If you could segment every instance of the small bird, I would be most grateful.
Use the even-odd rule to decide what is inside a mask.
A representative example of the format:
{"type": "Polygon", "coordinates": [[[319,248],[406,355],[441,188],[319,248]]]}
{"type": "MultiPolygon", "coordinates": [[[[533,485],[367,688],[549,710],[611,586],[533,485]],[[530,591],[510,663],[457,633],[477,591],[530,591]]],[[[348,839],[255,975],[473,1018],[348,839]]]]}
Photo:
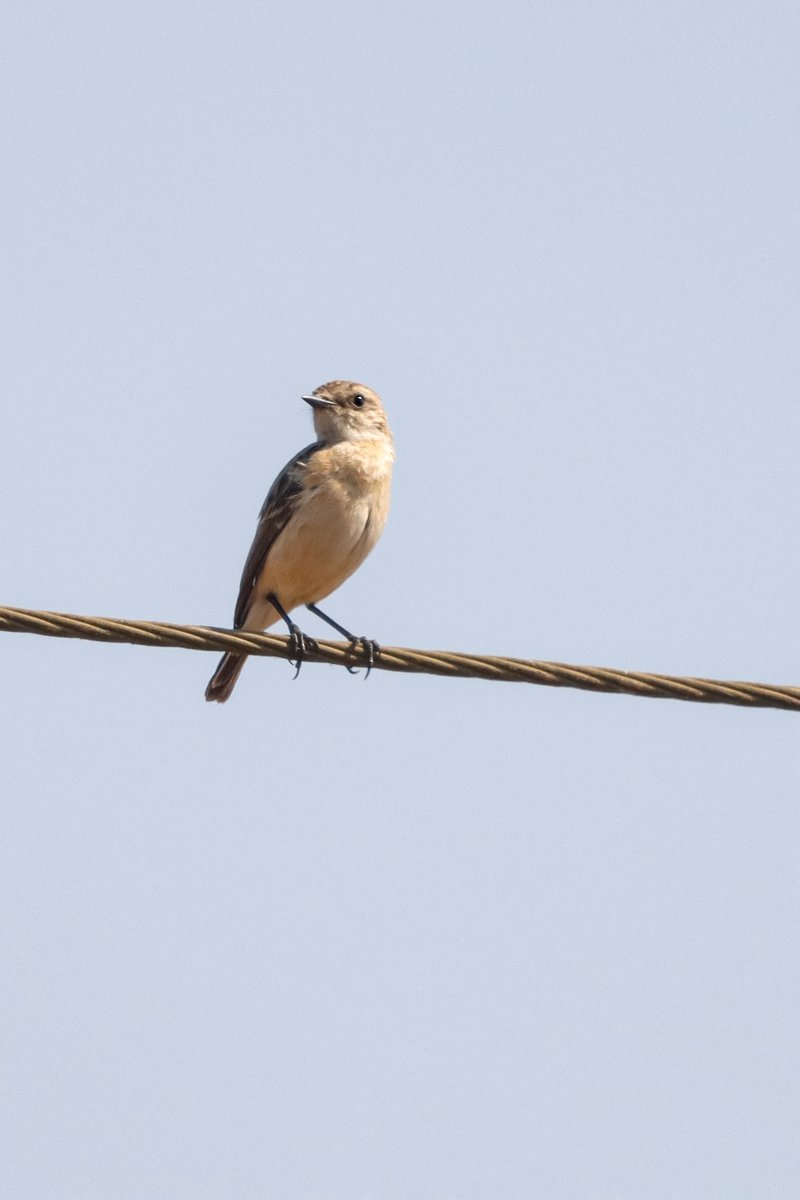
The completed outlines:
{"type": "MultiPolygon", "coordinates": [[[[302,604],[357,646],[362,643],[369,672],[380,649],[376,642],[353,635],[317,608],[317,603],[336,589],[359,567],[380,538],[388,515],[392,469],[395,456],[392,436],[380,397],[371,389],[355,382],[332,381],[301,398],[311,406],[317,440],[291,459],[272,484],[260,513],[256,533],[244,567],[234,618],[235,629],[262,631],[282,619],[288,627],[298,673],[305,653],[316,645],[288,616],[293,609],[302,604]]],[[[205,690],[205,700],[223,702],[229,698],[247,656],[239,653],[225,653],[205,690]]]]}

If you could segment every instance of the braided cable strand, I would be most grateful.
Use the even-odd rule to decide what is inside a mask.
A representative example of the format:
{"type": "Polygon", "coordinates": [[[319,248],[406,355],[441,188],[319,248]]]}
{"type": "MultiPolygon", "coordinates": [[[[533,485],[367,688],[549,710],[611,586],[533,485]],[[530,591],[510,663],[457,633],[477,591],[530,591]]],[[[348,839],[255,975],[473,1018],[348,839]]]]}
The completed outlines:
{"type": "MultiPolygon", "coordinates": [[[[442,651],[426,651],[397,647],[383,647],[374,669],[452,677],[528,683],[655,698],[800,711],[800,687],[670,676],[493,656],[481,656],[442,651]]],[[[0,606],[0,630],[108,642],[222,652],[229,651],[291,659],[293,655],[285,636],[161,622],[121,620],[6,607],[0,606]]],[[[306,660],[334,665],[365,665],[362,653],[346,643],[318,640],[316,650],[309,650],[306,660]]]]}

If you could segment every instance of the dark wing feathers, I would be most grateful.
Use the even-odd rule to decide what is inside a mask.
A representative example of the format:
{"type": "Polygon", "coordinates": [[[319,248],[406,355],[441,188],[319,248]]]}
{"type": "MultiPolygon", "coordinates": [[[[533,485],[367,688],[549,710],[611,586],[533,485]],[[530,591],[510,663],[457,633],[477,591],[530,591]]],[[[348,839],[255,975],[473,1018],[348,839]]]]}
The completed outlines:
{"type": "Polygon", "coordinates": [[[302,480],[303,471],[311,457],[322,448],[323,443],[315,442],[306,447],[290,460],[274,481],[261,509],[256,533],[244,566],[234,618],[234,628],[240,628],[244,622],[255,585],[274,542],[291,517],[303,485],[302,480]]]}

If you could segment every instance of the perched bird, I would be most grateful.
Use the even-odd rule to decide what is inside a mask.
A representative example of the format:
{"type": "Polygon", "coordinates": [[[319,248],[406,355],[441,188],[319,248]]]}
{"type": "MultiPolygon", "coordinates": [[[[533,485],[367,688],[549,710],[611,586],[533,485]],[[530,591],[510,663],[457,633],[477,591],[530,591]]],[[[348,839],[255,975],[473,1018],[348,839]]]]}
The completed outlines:
{"type": "MultiPolygon", "coordinates": [[[[354,382],[336,381],[322,385],[303,399],[312,407],[317,440],[294,457],[276,478],[261,509],[256,533],[245,564],[234,619],[235,629],[264,630],[282,619],[288,626],[298,672],[306,650],[315,645],[288,616],[293,609],[303,604],[354,644],[362,643],[369,671],[379,650],[376,642],[354,636],[317,608],[317,602],[328,596],[358,568],[378,541],[387,520],[394,453],[393,439],[380,398],[372,389],[354,382]]],[[[226,652],[206,688],[205,700],[225,702],[231,694],[247,655],[226,652]]]]}

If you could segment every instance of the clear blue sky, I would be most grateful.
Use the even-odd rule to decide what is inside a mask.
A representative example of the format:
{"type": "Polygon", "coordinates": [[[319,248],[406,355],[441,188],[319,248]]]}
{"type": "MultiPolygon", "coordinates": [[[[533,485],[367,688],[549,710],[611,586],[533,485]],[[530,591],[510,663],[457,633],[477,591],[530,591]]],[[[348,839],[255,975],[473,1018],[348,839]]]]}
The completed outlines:
{"type": "MultiPolygon", "coordinates": [[[[399,449],[392,515],[378,551],[327,605],[341,622],[386,643],[798,684],[798,500],[800,14],[795,3],[555,3],[62,4],[7,0],[0,18],[2,389],[0,485],[3,604],[226,625],[259,506],[278,468],[312,436],[302,393],[331,378],[357,378],[382,393],[399,449]]],[[[16,1200],[262,1200],[554,1198],[791,1200],[798,1195],[800,716],[375,673],[367,683],[332,668],[253,661],[224,709],[202,701],[215,656],[1,635],[2,913],[0,1191],[16,1200]]]]}

